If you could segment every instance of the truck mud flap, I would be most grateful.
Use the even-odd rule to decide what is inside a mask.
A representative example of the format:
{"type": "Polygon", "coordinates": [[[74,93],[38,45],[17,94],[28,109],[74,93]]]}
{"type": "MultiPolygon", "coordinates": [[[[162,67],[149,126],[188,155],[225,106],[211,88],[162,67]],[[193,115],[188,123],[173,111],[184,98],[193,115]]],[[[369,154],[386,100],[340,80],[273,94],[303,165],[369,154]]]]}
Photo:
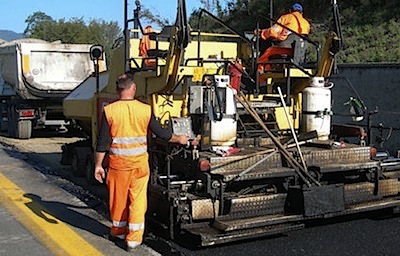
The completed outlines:
{"type": "Polygon", "coordinates": [[[8,133],[12,138],[23,139],[30,139],[32,135],[32,124],[31,120],[20,120],[18,121],[14,121],[14,123],[8,123],[8,133]]]}

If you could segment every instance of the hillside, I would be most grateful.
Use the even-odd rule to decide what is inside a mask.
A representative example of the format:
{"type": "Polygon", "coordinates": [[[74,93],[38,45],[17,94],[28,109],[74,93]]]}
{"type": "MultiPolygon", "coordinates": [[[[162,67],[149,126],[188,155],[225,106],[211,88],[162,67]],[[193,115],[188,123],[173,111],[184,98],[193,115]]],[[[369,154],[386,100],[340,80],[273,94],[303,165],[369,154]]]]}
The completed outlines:
{"type": "Polygon", "coordinates": [[[7,41],[9,41],[21,38],[24,36],[20,33],[17,33],[13,31],[7,30],[0,30],[0,39],[7,41]]]}
{"type": "MultiPolygon", "coordinates": [[[[332,27],[332,2],[338,2],[343,44],[344,46],[337,57],[338,63],[395,62],[400,61],[400,50],[397,46],[400,39],[400,6],[398,0],[386,0],[382,1],[372,0],[357,0],[349,1],[339,0],[335,1],[327,0],[303,0],[304,12],[305,17],[311,21],[311,32],[310,39],[322,42],[326,33],[332,27]]],[[[250,1],[244,0],[215,0],[206,2],[216,2],[215,6],[206,10],[213,10],[217,17],[240,33],[254,30],[258,21],[262,29],[269,26],[269,22],[266,18],[270,11],[269,1],[259,0],[250,1]],[[225,2],[225,9],[218,8],[221,2],[225,2]]],[[[288,12],[288,8],[296,1],[290,0],[275,0],[273,6],[274,11],[272,16],[276,19],[282,14],[288,12]]],[[[218,23],[204,15],[201,26],[202,31],[217,31],[222,33],[227,31],[218,23]]],[[[193,12],[190,17],[190,23],[192,28],[198,27],[198,22],[199,12],[193,12]]]]}

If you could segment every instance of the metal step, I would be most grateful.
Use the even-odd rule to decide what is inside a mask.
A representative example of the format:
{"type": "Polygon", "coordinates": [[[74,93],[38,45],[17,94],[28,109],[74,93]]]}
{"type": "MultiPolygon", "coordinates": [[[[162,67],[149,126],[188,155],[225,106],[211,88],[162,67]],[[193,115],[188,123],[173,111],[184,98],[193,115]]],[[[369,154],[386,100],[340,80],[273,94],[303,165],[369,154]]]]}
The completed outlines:
{"type": "Polygon", "coordinates": [[[189,232],[194,235],[199,236],[202,246],[209,246],[242,240],[245,239],[250,239],[280,234],[304,228],[304,224],[297,224],[290,223],[286,224],[270,226],[266,226],[252,229],[243,230],[239,230],[231,232],[222,232],[212,227],[192,228],[185,229],[189,232]]]}
{"type": "MultiPolygon", "coordinates": [[[[370,160],[370,148],[357,145],[347,144],[346,148],[328,148],[306,147],[302,147],[302,152],[304,159],[308,166],[334,166],[338,168],[343,164],[357,164],[361,166],[367,163],[371,165],[373,161],[370,160]]],[[[375,161],[376,165],[379,161],[375,161]]]]}
{"type": "Polygon", "coordinates": [[[247,157],[242,155],[222,158],[223,157],[215,157],[210,159],[211,167],[211,174],[223,176],[223,181],[230,181],[234,179],[238,180],[251,180],[269,178],[289,177],[294,175],[295,171],[291,168],[283,167],[280,154],[273,154],[269,153],[259,154],[253,154],[247,157]],[[263,164],[257,164],[261,162],[263,164]]]}
{"type": "Polygon", "coordinates": [[[217,174],[223,175],[223,181],[225,182],[233,180],[238,181],[253,180],[271,178],[281,178],[293,176],[295,175],[295,170],[287,167],[272,168],[268,168],[262,169],[262,167],[258,168],[256,168],[244,174],[241,173],[245,170],[241,169],[235,169],[225,170],[224,172],[220,172],[217,174]]]}
{"type": "MultiPolygon", "coordinates": [[[[369,202],[350,206],[346,207],[345,214],[351,214],[363,212],[378,210],[388,208],[400,207],[400,199],[398,198],[396,199],[390,198],[386,199],[382,200],[369,202]]],[[[326,216],[329,217],[331,216],[326,216]]]]}
{"type": "Polygon", "coordinates": [[[377,168],[379,167],[379,162],[375,161],[370,161],[366,162],[358,163],[353,163],[343,164],[345,163],[337,164],[323,164],[319,166],[320,168],[321,173],[322,173],[343,172],[351,170],[359,170],[377,168]]]}
{"type": "Polygon", "coordinates": [[[255,228],[268,226],[281,224],[290,222],[294,222],[302,220],[304,218],[303,215],[276,215],[272,216],[267,214],[266,216],[262,216],[258,217],[241,219],[226,219],[220,218],[215,221],[212,225],[212,227],[225,232],[228,232],[236,230],[250,229],[255,228]]]}
{"type": "Polygon", "coordinates": [[[229,207],[224,208],[228,211],[228,214],[223,217],[220,217],[220,219],[231,219],[248,218],[260,216],[270,216],[284,213],[284,207],[287,195],[282,193],[278,194],[268,194],[248,195],[244,195],[240,196],[232,197],[227,196],[225,200],[229,202],[229,207]]]}

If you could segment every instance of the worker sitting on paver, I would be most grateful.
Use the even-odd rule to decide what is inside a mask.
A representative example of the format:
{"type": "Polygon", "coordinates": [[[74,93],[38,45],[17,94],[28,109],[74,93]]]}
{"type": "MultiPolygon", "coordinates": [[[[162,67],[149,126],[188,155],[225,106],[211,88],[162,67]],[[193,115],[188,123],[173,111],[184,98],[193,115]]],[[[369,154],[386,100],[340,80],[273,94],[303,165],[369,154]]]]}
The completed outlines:
{"type": "Polygon", "coordinates": [[[275,55],[282,55],[280,54],[291,56],[293,55],[293,49],[291,45],[292,42],[289,42],[288,37],[293,33],[289,30],[280,25],[281,24],[290,29],[298,33],[298,34],[307,35],[310,33],[310,23],[303,16],[303,7],[300,3],[296,3],[291,6],[288,14],[284,14],[277,20],[277,24],[275,24],[269,28],[254,32],[258,35],[264,40],[272,40],[272,46],[267,49],[258,59],[258,70],[261,74],[266,70],[271,69],[270,64],[264,64],[270,61],[270,56],[275,55]]]}

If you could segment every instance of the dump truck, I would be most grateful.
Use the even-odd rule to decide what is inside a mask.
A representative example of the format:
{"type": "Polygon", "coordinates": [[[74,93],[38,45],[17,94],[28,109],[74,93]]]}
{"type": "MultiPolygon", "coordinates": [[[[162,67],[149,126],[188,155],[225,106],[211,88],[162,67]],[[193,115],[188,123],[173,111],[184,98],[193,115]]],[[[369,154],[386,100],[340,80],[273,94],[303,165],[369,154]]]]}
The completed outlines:
{"type": "MultiPolygon", "coordinates": [[[[7,132],[9,136],[22,139],[30,139],[33,130],[53,127],[65,132],[67,122],[63,114],[62,101],[73,89],[94,72],[94,66],[89,55],[91,45],[75,44],[64,44],[57,42],[50,43],[42,40],[25,38],[3,43],[0,46],[0,110],[1,116],[0,123],[1,131],[7,132]]],[[[104,70],[106,66],[102,60],[100,70],[104,70]]]]}
{"type": "MultiPolygon", "coordinates": [[[[136,97],[152,106],[153,112],[160,124],[178,134],[186,134],[199,144],[184,146],[171,144],[153,136],[148,145],[150,172],[147,219],[164,227],[172,240],[182,235],[192,235],[203,247],[240,240],[279,234],[302,228],[310,220],[331,218],[386,208],[397,213],[400,208],[400,160],[392,157],[380,157],[373,145],[367,145],[363,127],[332,124],[331,90],[335,89],[329,79],[341,42],[338,2],[332,1],[333,25],[322,44],[298,34],[292,46],[294,55],[276,56],[266,63],[258,63],[258,38],[239,33],[206,10],[201,8],[199,18],[207,15],[232,33],[225,41],[215,33],[209,41],[200,26],[195,30],[188,25],[184,0],[179,0],[176,23],[160,32],[147,33],[142,29],[143,36],[151,36],[154,43],[147,55],[140,56],[138,49],[140,39],[131,37],[128,20],[133,21],[136,28],[142,28],[138,16],[140,3],[134,13],[134,19],[125,18],[125,41],[112,57],[110,70],[89,78],[64,99],[64,114],[78,120],[90,136],[88,140],[62,146],[64,163],[71,163],[77,173],[93,179],[93,155],[103,106],[117,100],[115,81],[120,73],[132,72],[137,87],[136,97]],[[302,57],[306,45],[317,52],[316,61],[306,62],[302,57]],[[257,73],[257,65],[270,65],[271,69],[262,73],[257,73]],[[232,86],[238,75],[232,71],[232,67],[240,71],[240,86],[232,86]],[[153,60],[151,67],[147,66],[149,58],[153,60]],[[265,84],[258,83],[261,76],[265,84]]],[[[363,116],[362,106],[351,104],[352,116],[360,120],[363,116]]]]}

